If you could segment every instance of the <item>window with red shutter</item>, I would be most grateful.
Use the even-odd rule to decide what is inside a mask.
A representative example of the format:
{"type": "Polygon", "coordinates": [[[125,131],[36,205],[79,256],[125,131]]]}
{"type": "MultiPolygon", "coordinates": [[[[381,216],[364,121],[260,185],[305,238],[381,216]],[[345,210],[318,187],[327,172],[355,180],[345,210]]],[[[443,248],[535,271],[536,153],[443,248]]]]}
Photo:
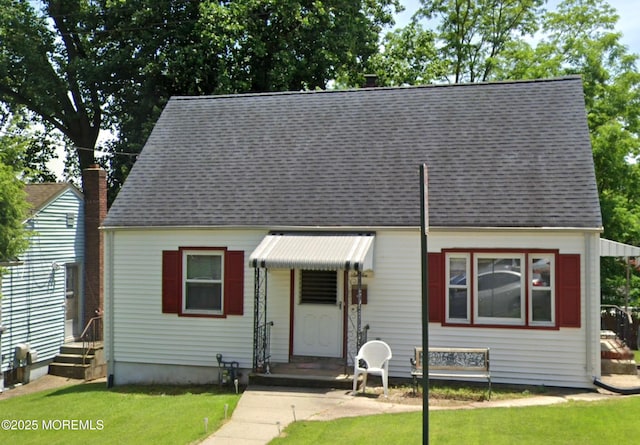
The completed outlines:
{"type": "Polygon", "coordinates": [[[429,254],[430,321],[442,323],[446,325],[468,326],[507,327],[534,329],[557,329],[561,327],[580,327],[580,316],[581,295],[580,284],[580,255],[560,255],[558,251],[537,249],[503,249],[495,251],[491,249],[445,249],[442,254],[429,254]]]}
{"type": "Polygon", "coordinates": [[[177,314],[181,316],[196,316],[225,317],[229,315],[243,315],[244,301],[244,251],[234,251],[218,248],[181,248],[176,251],[162,251],[162,312],[177,314]],[[223,267],[221,267],[216,258],[223,258],[223,267]],[[190,267],[192,272],[187,271],[190,267]],[[224,301],[220,300],[221,295],[224,301]]]}

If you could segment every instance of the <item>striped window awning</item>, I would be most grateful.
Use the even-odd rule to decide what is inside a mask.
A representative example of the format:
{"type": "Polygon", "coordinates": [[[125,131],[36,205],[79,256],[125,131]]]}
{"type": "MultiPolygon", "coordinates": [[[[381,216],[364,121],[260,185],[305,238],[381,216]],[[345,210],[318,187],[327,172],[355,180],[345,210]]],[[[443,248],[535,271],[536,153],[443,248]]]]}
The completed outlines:
{"type": "Polygon", "coordinates": [[[294,233],[273,233],[266,236],[249,257],[249,266],[259,268],[283,269],[328,270],[347,270],[366,271],[373,270],[373,247],[375,234],[371,233],[362,234],[344,233],[324,233],[320,232],[306,233],[298,232],[294,233]]]}

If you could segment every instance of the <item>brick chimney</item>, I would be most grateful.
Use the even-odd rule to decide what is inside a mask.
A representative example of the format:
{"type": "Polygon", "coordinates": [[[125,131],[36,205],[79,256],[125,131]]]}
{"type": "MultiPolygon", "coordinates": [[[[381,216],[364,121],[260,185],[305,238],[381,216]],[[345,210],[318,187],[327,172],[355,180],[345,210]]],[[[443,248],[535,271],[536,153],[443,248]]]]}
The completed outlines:
{"type": "Polygon", "coordinates": [[[103,257],[104,247],[103,235],[99,229],[107,213],[107,195],[106,172],[95,164],[84,170],[82,175],[83,183],[85,217],[84,218],[85,242],[84,279],[84,295],[83,328],[96,313],[103,311],[103,279],[104,261],[103,257]]]}
{"type": "Polygon", "coordinates": [[[378,76],[375,74],[365,74],[364,77],[365,77],[365,81],[364,88],[374,88],[378,87],[378,76]]]}

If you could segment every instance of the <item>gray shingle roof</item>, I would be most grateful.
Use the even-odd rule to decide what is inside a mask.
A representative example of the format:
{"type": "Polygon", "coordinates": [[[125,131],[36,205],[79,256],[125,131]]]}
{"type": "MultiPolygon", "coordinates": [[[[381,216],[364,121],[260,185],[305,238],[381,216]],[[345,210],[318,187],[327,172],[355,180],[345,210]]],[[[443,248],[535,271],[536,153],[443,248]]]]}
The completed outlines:
{"type": "Polygon", "coordinates": [[[581,80],[575,77],[550,80],[480,84],[197,97],[175,97],[169,101],[103,225],[107,226],[419,226],[419,164],[428,164],[430,225],[442,227],[569,227],[598,228],[602,225],[581,80]]]}

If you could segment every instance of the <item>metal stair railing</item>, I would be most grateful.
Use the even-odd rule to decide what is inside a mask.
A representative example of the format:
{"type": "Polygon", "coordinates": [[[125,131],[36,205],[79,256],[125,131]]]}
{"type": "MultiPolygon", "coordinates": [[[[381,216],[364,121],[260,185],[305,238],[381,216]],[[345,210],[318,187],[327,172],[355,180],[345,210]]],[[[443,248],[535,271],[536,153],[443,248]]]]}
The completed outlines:
{"type": "Polygon", "coordinates": [[[256,335],[258,347],[256,359],[256,372],[263,372],[266,374],[270,374],[270,342],[271,328],[274,324],[273,320],[259,326],[256,331],[256,335]]]}
{"type": "Polygon", "coordinates": [[[102,339],[103,316],[101,312],[97,312],[97,315],[89,320],[84,329],[80,337],[82,341],[82,347],[83,365],[84,365],[91,349],[95,348],[96,342],[101,341],[102,339]]]}
{"type": "Polygon", "coordinates": [[[619,339],[623,341],[625,345],[630,346],[631,334],[631,328],[633,324],[632,316],[630,312],[616,305],[601,305],[601,328],[604,328],[606,314],[615,319],[615,327],[613,330],[619,339]]]}

